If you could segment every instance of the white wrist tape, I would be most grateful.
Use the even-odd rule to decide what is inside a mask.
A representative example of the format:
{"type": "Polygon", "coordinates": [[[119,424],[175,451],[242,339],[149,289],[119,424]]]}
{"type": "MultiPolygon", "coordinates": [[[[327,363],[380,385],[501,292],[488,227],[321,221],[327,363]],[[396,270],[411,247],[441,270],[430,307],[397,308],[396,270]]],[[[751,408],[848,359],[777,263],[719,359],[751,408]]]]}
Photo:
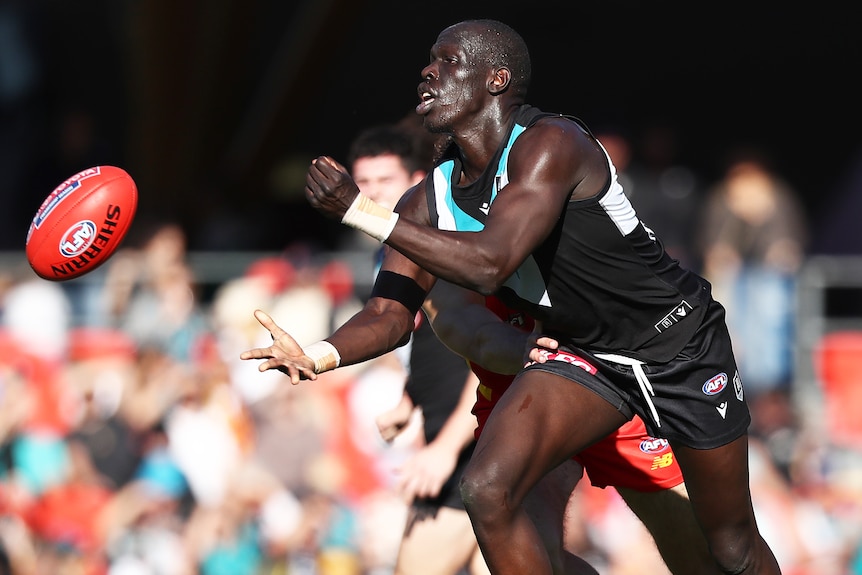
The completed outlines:
{"type": "Polygon", "coordinates": [[[398,214],[381,206],[360,192],[354,200],[341,220],[342,223],[365,233],[382,242],[388,238],[397,223],[398,214]]]}
{"type": "Polygon", "coordinates": [[[336,348],[329,341],[321,340],[303,348],[304,354],[313,360],[315,364],[314,371],[317,374],[336,369],[340,364],[341,358],[336,348]]]}

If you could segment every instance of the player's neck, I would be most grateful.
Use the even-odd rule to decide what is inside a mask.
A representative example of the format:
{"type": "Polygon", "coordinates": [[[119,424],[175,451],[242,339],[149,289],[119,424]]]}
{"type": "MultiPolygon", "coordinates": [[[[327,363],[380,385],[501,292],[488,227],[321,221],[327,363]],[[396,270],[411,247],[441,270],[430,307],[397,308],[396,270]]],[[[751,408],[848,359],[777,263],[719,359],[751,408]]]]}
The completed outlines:
{"type": "Polygon", "coordinates": [[[469,128],[458,134],[454,138],[462,164],[461,185],[467,185],[481,176],[510,132],[515,117],[512,109],[503,112],[499,110],[489,110],[488,114],[477,117],[477,121],[473,122],[469,128]]]}

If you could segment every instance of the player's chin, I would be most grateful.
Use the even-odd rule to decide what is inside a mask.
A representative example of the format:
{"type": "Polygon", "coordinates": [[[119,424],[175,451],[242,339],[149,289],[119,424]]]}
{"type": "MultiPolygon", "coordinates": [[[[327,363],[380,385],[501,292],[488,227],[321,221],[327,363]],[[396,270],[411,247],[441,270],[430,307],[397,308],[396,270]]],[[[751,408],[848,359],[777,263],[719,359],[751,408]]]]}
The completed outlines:
{"type": "Polygon", "coordinates": [[[426,130],[432,133],[442,133],[446,131],[446,123],[445,119],[436,108],[428,108],[422,114],[421,112],[423,126],[426,130]]]}
{"type": "Polygon", "coordinates": [[[446,125],[442,122],[436,120],[430,115],[424,115],[423,118],[423,127],[430,133],[436,134],[447,133],[446,125]]]}

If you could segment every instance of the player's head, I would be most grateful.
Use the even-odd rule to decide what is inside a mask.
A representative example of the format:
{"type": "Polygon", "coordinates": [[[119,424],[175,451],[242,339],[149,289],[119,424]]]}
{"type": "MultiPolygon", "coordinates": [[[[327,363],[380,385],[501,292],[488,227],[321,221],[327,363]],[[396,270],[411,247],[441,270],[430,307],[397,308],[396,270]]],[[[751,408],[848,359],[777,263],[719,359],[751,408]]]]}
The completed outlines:
{"type": "Polygon", "coordinates": [[[464,20],[441,31],[431,49],[429,64],[422,71],[423,82],[419,85],[420,104],[416,111],[424,116],[424,126],[431,132],[453,132],[459,119],[468,118],[489,106],[505,107],[522,104],[526,97],[531,77],[531,63],[528,49],[522,37],[510,27],[497,20],[464,20]]]}
{"type": "Polygon", "coordinates": [[[405,191],[420,181],[426,173],[421,163],[417,148],[417,142],[411,134],[395,125],[386,125],[373,127],[365,130],[352,142],[347,159],[353,177],[361,192],[383,206],[392,209],[405,191]]]}

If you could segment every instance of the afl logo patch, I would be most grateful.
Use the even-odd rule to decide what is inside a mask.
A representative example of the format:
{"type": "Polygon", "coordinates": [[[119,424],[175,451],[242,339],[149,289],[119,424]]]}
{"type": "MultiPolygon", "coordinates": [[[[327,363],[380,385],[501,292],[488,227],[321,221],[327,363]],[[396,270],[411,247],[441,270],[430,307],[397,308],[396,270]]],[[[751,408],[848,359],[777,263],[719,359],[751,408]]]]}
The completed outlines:
{"type": "Polygon", "coordinates": [[[59,246],[60,253],[64,256],[68,258],[76,257],[85,251],[93,242],[96,236],[96,225],[91,220],[83,220],[73,225],[66,231],[61,240],[59,246]]]}
{"type": "Polygon", "coordinates": [[[650,454],[656,454],[661,453],[669,449],[669,444],[668,440],[660,438],[651,438],[651,437],[641,441],[639,448],[643,453],[650,454]]]}
{"type": "Polygon", "coordinates": [[[721,373],[711,378],[703,385],[702,390],[705,395],[710,396],[717,395],[727,387],[728,383],[728,378],[725,373],[721,373]]]}

